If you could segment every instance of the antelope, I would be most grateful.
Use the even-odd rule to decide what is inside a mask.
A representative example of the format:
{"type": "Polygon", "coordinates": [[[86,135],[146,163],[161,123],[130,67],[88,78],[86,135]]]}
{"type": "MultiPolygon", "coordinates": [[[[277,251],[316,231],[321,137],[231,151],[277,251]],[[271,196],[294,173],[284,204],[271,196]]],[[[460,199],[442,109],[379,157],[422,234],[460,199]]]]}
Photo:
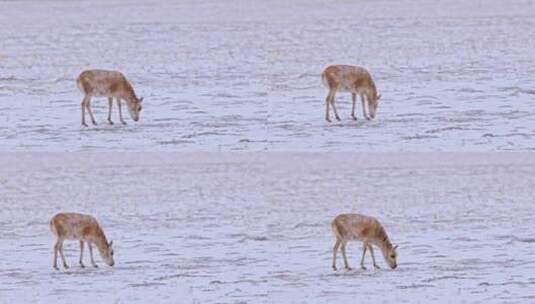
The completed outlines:
{"type": "Polygon", "coordinates": [[[108,242],[104,233],[97,221],[93,216],[76,213],[58,213],[51,219],[50,224],[51,231],[57,238],[54,247],[54,255],[53,268],[59,270],[57,263],[58,252],[60,254],[64,268],[68,269],[69,267],[66,262],[63,251],[63,244],[64,240],[79,240],[80,246],[80,256],[79,263],[82,268],[86,268],[83,262],[84,241],[88,245],[92,267],[98,267],[94,260],[92,244],[96,246],[102,258],[107,265],[112,266],[115,264],[113,258],[114,252],[112,247],[113,241],[108,242]]]}
{"type": "Polygon", "coordinates": [[[329,107],[332,106],[336,118],[339,122],[341,120],[337,112],[335,104],[335,96],[337,91],[349,91],[352,95],[352,119],[357,120],[355,113],[357,95],[360,95],[362,104],[363,116],[368,120],[375,118],[379,100],[381,96],[377,91],[375,84],[369,72],[365,69],[359,66],[339,65],[331,65],[324,70],[321,76],[323,85],[330,89],[326,99],[326,109],[325,118],[327,122],[331,122],[329,112],[329,107]],[[366,100],[368,105],[369,115],[367,114],[365,106],[366,100]]]}
{"type": "Polygon", "coordinates": [[[390,241],[388,236],[385,230],[378,220],[372,217],[356,214],[341,214],[334,219],[331,224],[332,229],[336,237],[336,241],[333,250],[333,257],[332,266],[333,270],[337,270],[336,265],[337,250],[341,247],[341,249],[346,270],[351,270],[348,264],[345,247],[349,240],[357,239],[363,242],[363,248],[362,257],[360,263],[362,269],[365,270],[364,262],[366,251],[369,250],[373,261],[373,265],[376,270],[381,268],[376,263],[372,244],[380,248],[387,264],[394,270],[397,266],[397,254],[396,250],[398,246],[393,246],[390,241]]]}
{"type": "Polygon", "coordinates": [[[111,118],[113,98],[116,97],[119,114],[119,118],[122,124],[126,125],[126,122],[123,120],[121,106],[121,99],[126,101],[127,108],[132,119],[137,122],[139,119],[139,115],[142,108],[142,104],[143,98],[138,98],[135,93],[133,87],[122,73],[117,71],[97,70],[86,70],[79,75],[76,81],[78,87],[84,95],[81,105],[82,117],[82,125],[87,127],[85,120],[85,114],[86,108],[89,113],[93,125],[97,125],[95,118],[91,109],[91,99],[93,96],[98,97],[108,97],[108,121],[110,125],[114,124],[111,118]]]}

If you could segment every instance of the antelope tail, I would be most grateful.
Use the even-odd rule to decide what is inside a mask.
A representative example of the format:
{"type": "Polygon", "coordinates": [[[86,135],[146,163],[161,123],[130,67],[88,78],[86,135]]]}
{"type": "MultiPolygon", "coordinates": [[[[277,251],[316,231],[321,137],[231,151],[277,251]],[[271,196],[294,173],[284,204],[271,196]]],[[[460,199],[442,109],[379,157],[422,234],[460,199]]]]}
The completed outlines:
{"type": "Polygon", "coordinates": [[[54,222],[52,219],[49,223],[50,229],[53,234],[57,234],[57,233],[54,222]]]}
{"type": "Polygon", "coordinates": [[[322,73],[321,76],[321,80],[322,84],[326,87],[328,87],[328,83],[326,78],[326,74],[324,73],[322,73]]]}
{"type": "Polygon", "coordinates": [[[87,94],[88,90],[89,89],[85,87],[82,76],[80,76],[76,79],[76,83],[78,88],[83,94],[87,94]]]}
{"type": "Polygon", "coordinates": [[[331,224],[332,229],[337,239],[343,239],[344,232],[344,228],[336,221],[333,221],[331,224]]]}

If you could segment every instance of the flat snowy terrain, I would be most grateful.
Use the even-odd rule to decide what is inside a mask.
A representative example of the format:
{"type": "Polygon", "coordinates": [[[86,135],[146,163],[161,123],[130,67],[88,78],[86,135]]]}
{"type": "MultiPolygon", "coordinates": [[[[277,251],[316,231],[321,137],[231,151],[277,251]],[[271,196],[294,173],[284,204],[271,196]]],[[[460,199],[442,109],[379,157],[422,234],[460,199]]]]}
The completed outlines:
{"type": "Polygon", "coordinates": [[[535,156],[527,151],[535,149],[535,0],[373,0],[357,1],[335,0],[188,0],[0,1],[0,304],[7,303],[374,303],[535,303],[535,196],[535,156]],[[362,244],[350,242],[348,250],[352,271],[330,269],[334,237],[329,224],[337,214],[355,212],[378,217],[399,249],[398,269],[388,270],[379,249],[375,253],[383,269],[375,272],[367,255],[368,271],[358,268],[362,244]],[[139,96],[145,97],[140,123],[133,122],[124,109],[128,126],[120,125],[116,106],[113,113],[114,126],[106,124],[107,99],[92,99],[98,126],[81,127],[80,94],[74,81],[81,71],[94,68],[120,70],[129,78],[139,96]],[[107,267],[96,251],[97,269],[78,267],[79,242],[67,241],[64,249],[71,269],[52,270],[54,238],[48,224],[52,216],[61,211],[94,214],[115,246],[116,267],[107,267]],[[350,119],[350,93],[337,94],[337,106],[342,122],[327,123],[324,119],[326,89],[321,86],[320,73],[330,64],[354,64],[369,68],[382,95],[377,120],[365,121],[358,102],[358,122],[350,119]]]}
{"type": "Polygon", "coordinates": [[[324,1],[307,0],[285,1],[143,1],[139,0],[73,1],[40,1],[0,1],[0,150],[98,151],[111,148],[126,150],[194,150],[217,151],[251,150],[394,151],[468,151],[531,150],[535,148],[535,59],[535,1],[476,0],[324,1]],[[139,124],[131,121],[127,127],[106,125],[107,102],[101,98],[93,101],[99,127],[80,128],[80,104],[82,97],[75,84],[75,77],[88,67],[122,70],[146,100],[139,124]],[[338,94],[338,109],[344,121],[330,124],[324,122],[324,100],[326,93],[320,82],[320,74],[327,65],[336,63],[363,65],[371,71],[383,96],[377,120],[368,122],[361,118],[356,123],[350,119],[350,95],[338,94]]]}
{"type": "MultiPolygon", "coordinates": [[[[433,303],[526,303],[535,301],[535,253],[533,191],[535,187],[535,157],[530,154],[325,154],[185,153],[13,154],[0,154],[0,224],[2,228],[0,255],[0,303],[84,303],[88,301],[103,303],[210,303],[433,303]],[[331,218],[342,212],[358,212],[378,217],[399,247],[399,269],[389,270],[378,253],[382,271],[332,271],[331,250],[334,240],[330,227],[331,218]],[[78,264],[78,242],[66,242],[66,256],[72,268],[67,271],[54,271],[51,266],[53,238],[47,222],[57,211],[75,211],[94,214],[115,244],[116,267],[106,267],[97,256],[100,268],[81,269],[78,264]]],[[[348,250],[351,266],[357,266],[361,251],[359,243],[350,243],[348,250]]]]}

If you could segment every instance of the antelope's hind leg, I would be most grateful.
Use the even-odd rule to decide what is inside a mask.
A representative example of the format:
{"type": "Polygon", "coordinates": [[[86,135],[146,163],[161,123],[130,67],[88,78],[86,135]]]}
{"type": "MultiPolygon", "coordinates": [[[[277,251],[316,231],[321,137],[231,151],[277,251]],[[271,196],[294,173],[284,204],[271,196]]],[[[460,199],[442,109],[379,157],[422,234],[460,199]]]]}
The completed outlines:
{"type": "Polygon", "coordinates": [[[69,266],[67,265],[63,250],[63,241],[62,239],[59,243],[59,248],[60,256],[62,260],[63,264],[63,266],[65,269],[69,269],[69,266]]]}
{"type": "Polygon", "coordinates": [[[55,270],[59,270],[58,265],[57,267],[57,262],[59,247],[60,247],[59,238],[54,245],[54,252],[53,263],[53,267],[55,270]]]}
{"type": "Polygon", "coordinates": [[[85,95],[81,103],[81,122],[82,126],[88,127],[87,123],[85,122],[85,118],[86,104],[89,97],[88,95],[85,95]]]}
{"type": "Polygon", "coordinates": [[[341,241],[337,238],[336,242],[333,248],[333,256],[332,265],[332,269],[336,271],[337,269],[336,265],[336,261],[337,253],[341,244],[341,241]]]}
{"type": "Polygon", "coordinates": [[[91,100],[89,97],[88,100],[86,102],[86,107],[91,119],[93,125],[97,125],[96,121],[91,108],[91,100]]]}
{"type": "Polygon", "coordinates": [[[326,107],[325,114],[325,119],[327,122],[331,122],[330,117],[329,109],[331,101],[330,102],[332,93],[333,94],[332,90],[330,90],[325,100],[326,107]]]}
{"type": "Polygon", "coordinates": [[[339,121],[341,120],[337,112],[336,106],[335,103],[335,97],[336,93],[337,92],[333,91],[331,99],[331,105],[333,109],[334,115],[335,113],[335,118],[339,121]]]}

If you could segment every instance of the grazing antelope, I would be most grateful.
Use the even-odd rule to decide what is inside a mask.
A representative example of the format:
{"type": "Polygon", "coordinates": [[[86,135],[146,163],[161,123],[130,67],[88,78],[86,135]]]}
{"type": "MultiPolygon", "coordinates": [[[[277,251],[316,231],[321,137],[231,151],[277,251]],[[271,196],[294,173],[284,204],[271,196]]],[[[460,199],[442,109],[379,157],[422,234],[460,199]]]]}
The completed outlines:
{"type": "Polygon", "coordinates": [[[375,118],[379,100],[381,96],[377,92],[375,84],[369,72],[365,69],[359,66],[339,65],[333,65],[326,68],[322,74],[322,82],[329,90],[326,100],[326,108],[325,119],[330,123],[329,107],[332,106],[337,120],[341,120],[337,112],[335,104],[335,96],[337,91],[348,91],[352,93],[352,116],[354,120],[357,120],[355,113],[357,93],[361,97],[363,116],[368,120],[375,118]],[[367,114],[365,104],[365,96],[367,101],[369,114],[367,114]]]}
{"type": "Polygon", "coordinates": [[[83,256],[84,242],[88,244],[92,267],[98,267],[94,260],[93,253],[93,244],[97,247],[103,260],[110,266],[114,265],[112,242],[108,242],[106,236],[95,218],[91,216],[77,213],[59,213],[51,219],[50,224],[51,230],[57,239],[54,248],[54,257],[53,268],[58,270],[57,261],[58,251],[60,255],[65,269],[69,268],[66,262],[63,251],[63,244],[64,240],[79,240],[80,244],[80,255],[79,264],[84,269],[83,256]]]}
{"type": "Polygon", "coordinates": [[[385,230],[378,220],[372,217],[356,214],[340,214],[331,223],[332,229],[336,237],[336,241],[333,250],[333,257],[332,268],[336,271],[336,258],[338,249],[341,247],[345,268],[350,270],[346,255],[346,245],[349,240],[357,239],[363,242],[363,250],[360,264],[362,269],[365,270],[364,261],[366,251],[369,250],[372,257],[373,265],[375,269],[381,269],[376,263],[372,244],[380,248],[387,264],[394,270],[397,266],[397,254],[396,250],[398,246],[393,246],[391,243],[385,230]]]}
{"type": "Polygon", "coordinates": [[[128,110],[132,119],[137,122],[139,119],[139,115],[142,108],[141,104],[144,98],[137,98],[133,88],[126,78],[122,73],[117,71],[95,70],[86,70],[81,73],[77,79],[77,86],[84,95],[81,105],[82,115],[82,125],[87,126],[85,119],[85,110],[88,110],[93,125],[97,124],[91,109],[91,99],[93,96],[100,97],[108,97],[108,103],[109,107],[108,114],[108,122],[113,125],[111,118],[113,98],[116,97],[120,120],[123,124],[127,124],[122,118],[121,99],[126,101],[128,110]]]}

